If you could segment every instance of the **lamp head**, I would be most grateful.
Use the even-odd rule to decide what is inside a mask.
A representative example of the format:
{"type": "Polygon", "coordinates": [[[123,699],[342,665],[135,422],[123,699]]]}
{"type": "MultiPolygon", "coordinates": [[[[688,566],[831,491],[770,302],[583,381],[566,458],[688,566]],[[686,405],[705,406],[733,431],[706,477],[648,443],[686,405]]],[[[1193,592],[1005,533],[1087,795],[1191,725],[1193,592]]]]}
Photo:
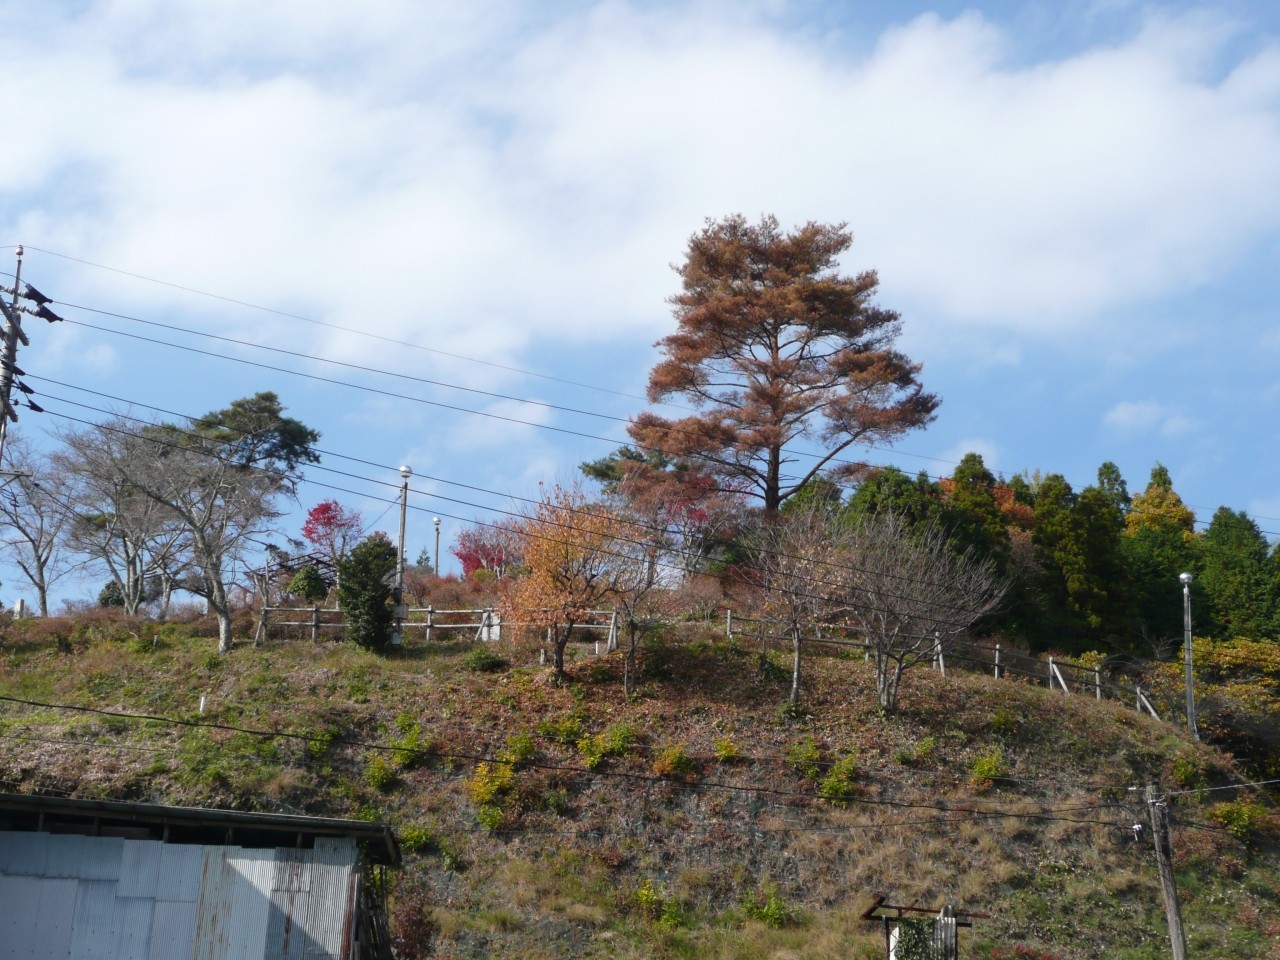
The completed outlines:
{"type": "Polygon", "coordinates": [[[439,528],[442,520],[438,517],[434,517],[432,522],[436,528],[439,528]]]}
{"type": "Polygon", "coordinates": [[[1193,580],[1193,575],[1188,572],[1184,572],[1179,575],[1179,581],[1183,586],[1187,586],[1191,584],[1193,580]]]}
{"type": "Polygon", "coordinates": [[[400,476],[407,481],[412,475],[412,471],[410,467],[406,465],[400,465],[399,470],[400,476]]]}

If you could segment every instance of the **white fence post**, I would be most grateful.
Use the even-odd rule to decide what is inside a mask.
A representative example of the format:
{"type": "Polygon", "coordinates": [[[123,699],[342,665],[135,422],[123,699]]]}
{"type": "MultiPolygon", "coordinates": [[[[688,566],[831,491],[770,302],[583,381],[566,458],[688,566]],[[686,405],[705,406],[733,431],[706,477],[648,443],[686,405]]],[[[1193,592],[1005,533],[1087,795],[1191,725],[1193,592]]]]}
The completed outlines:
{"type": "Polygon", "coordinates": [[[999,643],[995,644],[994,659],[994,679],[1000,679],[1000,669],[1001,665],[1000,661],[1001,647],[999,643]]]}

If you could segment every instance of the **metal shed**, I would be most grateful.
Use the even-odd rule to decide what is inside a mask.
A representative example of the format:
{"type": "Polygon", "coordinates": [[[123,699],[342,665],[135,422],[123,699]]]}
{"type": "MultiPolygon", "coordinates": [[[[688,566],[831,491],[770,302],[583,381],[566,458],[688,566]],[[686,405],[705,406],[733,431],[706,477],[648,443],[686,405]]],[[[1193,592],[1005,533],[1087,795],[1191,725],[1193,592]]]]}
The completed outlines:
{"type": "Polygon", "coordinates": [[[342,820],[0,794],[0,954],[7,960],[53,957],[86,960],[386,960],[390,955],[384,905],[365,881],[368,868],[399,864],[399,849],[386,825],[342,820]]]}

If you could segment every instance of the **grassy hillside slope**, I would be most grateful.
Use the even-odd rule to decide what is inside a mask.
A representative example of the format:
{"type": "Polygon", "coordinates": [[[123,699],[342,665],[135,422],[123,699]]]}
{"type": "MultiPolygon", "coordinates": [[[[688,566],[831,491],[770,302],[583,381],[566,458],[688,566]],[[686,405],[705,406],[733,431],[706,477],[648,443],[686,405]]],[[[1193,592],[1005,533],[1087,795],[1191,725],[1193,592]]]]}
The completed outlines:
{"type": "MultiPolygon", "coordinates": [[[[920,670],[907,676],[898,717],[877,714],[871,668],[859,658],[812,658],[803,712],[780,711],[790,679],[779,661],[760,669],[756,653],[713,638],[650,646],[638,695],[624,699],[617,655],[579,657],[571,684],[557,688],[529,650],[442,644],[384,657],[341,644],[276,643],[217,656],[213,642],[168,625],[153,644],[106,620],[6,623],[0,631],[0,695],[20,700],[91,708],[104,714],[0,700],[0,788],[390,820],[408,851],[406,866],[394,879],[393,920],[407,956],[818,958],[883,956],[881,932],[859,918],[871,898],[986,913],[961,935],[962,956],[1015,956],[1019,947],[1060,957],[1141,960],[1169,955],[1149,832],[1136,843],[1131,825],[1149,820],[1135,788],[1154,780],[1171,792],[1217,787],[1247,779],[1230,756],[1187,740],[1179,729],[1114,705],[987,677],[920,670]]],[[[1274,812],[1243,791],[1182,792],[1171,800],[1176,863],[1193,957],[1280,959],[1280,853],[1274,812]]]]}

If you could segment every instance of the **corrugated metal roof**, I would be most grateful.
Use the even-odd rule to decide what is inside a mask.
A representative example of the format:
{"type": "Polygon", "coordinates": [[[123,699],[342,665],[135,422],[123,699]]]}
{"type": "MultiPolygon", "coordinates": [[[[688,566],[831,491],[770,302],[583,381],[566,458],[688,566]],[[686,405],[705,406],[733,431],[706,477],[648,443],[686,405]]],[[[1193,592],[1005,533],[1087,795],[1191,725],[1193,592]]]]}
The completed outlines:
{"type": "Polygon", "coordinates": [[[0,832],[0,849],[5,852],[0,878],[0,956],[5,960],[53,957],[88,960],[347,960],[355,907],[358,849],[354,838],[319,838],[314,849],[268,849],[167,844],[152,840],[20,832],[0,832]]]}
{"type": "Polygon", "coordinates": [[[356,840],[369,862],[399,866],[401,851],[388,824],[342,819],[167,806],[110,801],[0,793],[0,812],[14,825],[24,825],[27,830],[121,835],[104,827],[126,825],[152,830],[155,839],[214,845],[233,842],[248,847],[276,848],[295,846],[294,838],[307,840],[297,846],[308,847],[314,840],[327,837],[356,840]],[[62,831],[46,825],[34,826],[38,820],[94,827],[62,831]]]}

